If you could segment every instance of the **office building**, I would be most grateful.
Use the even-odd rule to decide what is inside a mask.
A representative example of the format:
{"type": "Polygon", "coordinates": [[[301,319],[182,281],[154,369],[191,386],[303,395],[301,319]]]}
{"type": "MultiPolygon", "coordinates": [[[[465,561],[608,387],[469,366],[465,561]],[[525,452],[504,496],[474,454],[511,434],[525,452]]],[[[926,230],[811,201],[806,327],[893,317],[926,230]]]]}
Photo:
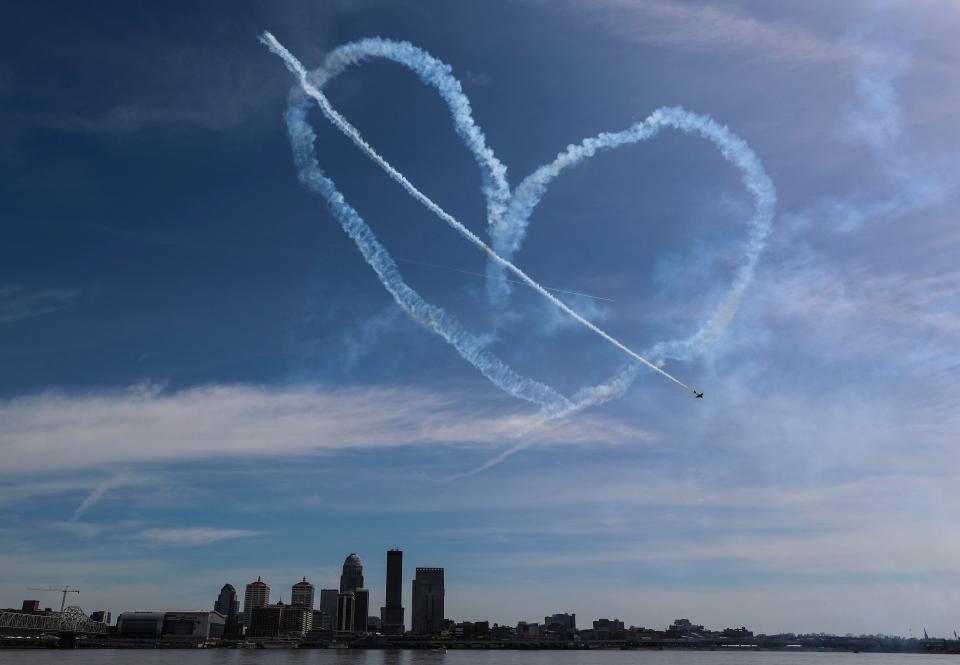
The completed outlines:
{"type": "Polygon", "coordinates": [[[357,632],[367,632],[368,629],[367,622],[369,606],[369,590],[362,588],[354,590],[354,630],[357,632]]]}
{"type": "Polygon", "coordinates": [[[40,613],[40,604],[39,600],[34,600],[22,600],[22,613],[40,613]]]}
{"type": "Polygon", "coordinates": [[[490,638],[490,626],[488,621],[471,622],[467,621],[455,625],[453,635],[456,639],[468,641],[475,640],[485,640],[490,638]]]}
{"type": "Polygon", "coordinates": [[[387,552],[386,585],[385,606],[381,608],[381,629],[384,634],[390,635],[403,634],[405,626],[404,608],[402,606],[402,582],[403,574],[402,570],[403,552],[398,549],[392,549],[387,552]]]}
{"type": "Polygon", "coordinates": [[[542,627],[540,624],[533,622],[519,621],[515,631],[518,638],[525,639],[538,639],[542,634],[542,627]]]}
{"type": "MultiPolygon", "coordinates": [[[[354,614],[349,623],[352,625],[351,631],[358,632],[367,632],[367,619],[369,607],[369,591],[364,586],[363,565],[359,556],[355,553],[351,553],[344,561],[340,583],[340,593],[353,593],[351,604],[353,608],[354,614]]],[[[347,625],[345,619],[341,618],[341,609],[338,603],[337,614],[337,630],[347,630],[339,626],[347,625]]]]}
{"type": "Polygon", "coordinates": [[[341,632],[354,632],[355,620],[355,602],[354,591],[338,592],[335,619],[335,630],[341,632]]]}
{"type": "Polygon", "coordinates": [[[284,632],[284,623],[286,606],[281,602],[274,604],[259,606],[255,606],[250,610],[247,634],[248,638],[273,638],[280,637],[284,632]]]}
{"type": "Polygon", "coordinates": [[[320,605],[319,610],[331,616],[335,616],[337,608],[337,598],[339,591],[336,589],[322,589],[320,595],[320,605]]]}
{"type": "Polygon", "coordinates": [[[344,561],[340,583],[340,592],[346,592],[355,590],[364,587],[363,566],[361,559],[356,553],[351,553],[344,561]]]}
{"type": "Polygon", "coordinates": [[[619,619],[610,619],[602,618],[593,621],[593,628],[596,638],[600,640],[619,639],[623,636],[625,630],[625,626],[623,621],[619,619]]]}
{"type": "Polygon", "coordinates": [[[422,568],[418,567],[412,586],[412,632],[419,634],[438,634],[443,630],[444,622],[444,568],[422,568]]]}
{"type": "Polygon", "coordinates": [[[259,576],[256,581],[247,584],[245,594],[243,612],[243,623],[248,626],[250,625],[252,610],[257,607],[263,607],[269,604],[270,588],[259,576]]]}
{"type": "Polygon", "coordinates": [[[333,613],[328,613],[322,610],[314,610],[312,614],[312,631],[330,631],[334,629],[335,619],[335,609],[333,613]]]}
{"type": "Polygon", "coordinates": [[[292,586],[291,604],[292,606],[309,608],[312,611],[314,607],[315,587],[304,578],[292,586]]]}
{"type": "Polygon", "coordinates": [[[563,613],[559,613],[544,618],[544,625],[547,630],[553,631],[576,632],[576,614],[563,613]]]}
{"type": "Polygon", "coordinates": [[[234,622],[238,619],[239,611],[239,601],[234,587],[228,583],[223,586],[217,599],[214,604],[214,610],[225,616],[228,624],[234,622]]]}
{"type": "Polygon", "coordinates": [[[311,630],[313,623],[313,609],[284,604],[281,602],[274,604],[253,608],[251,620],[247,635],[250,638],[277,638],[281,637],[302,638],[311,630]]]}
{"type": "Polygon", "coordinates": [[[303,638],[313,627],[313,618],[314,610],[308,607],[290,605],[285,608],[284,616],[283,620],[284,634],[289,637],[303,638]]]}

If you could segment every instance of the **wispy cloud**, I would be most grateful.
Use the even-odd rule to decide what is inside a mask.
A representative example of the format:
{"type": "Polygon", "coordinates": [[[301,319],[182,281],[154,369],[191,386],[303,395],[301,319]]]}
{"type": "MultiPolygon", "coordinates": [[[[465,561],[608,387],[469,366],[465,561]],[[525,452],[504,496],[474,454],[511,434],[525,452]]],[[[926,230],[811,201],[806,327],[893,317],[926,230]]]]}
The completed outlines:
{"type": "Polygon", "coordinates": [[[185,546],[198,546],[211,544],[225,540],[261,536],[262,532],[240,529],[227,529],[207,527],[191,527],[189,528],[155,528],[147,529],[137,534],[136,538],[158,545],[185,546]]]}
{"type": "Polygon", "coordinates": [[[644,2],[632,0],[587,0],[565,3],[572,11],[589,13],[603,22],[604,26],[622,36],[637,39],[644,42],[681,47],[685,49],[706,49],[762,54],[766,58],[775,58],[798,61],[847,61],[853,55],[845,45],[795,25],[764,20],[739,12],[734,6],[673,0],[655,0],[644,2]]]}
{"type": "Polygon", "coordinates": [[[846,195],[825,199],[798,214],[823,222],[830,231],[850,232],[873,220],[897,220],[910,213],[942,204],[956,185],[954,157],[938,158],[918,150],[907,128],[908,121],[898,91],[898,86],[915,65],[915,48],[902,24],[904,17],[894,11],[898,3],[877,3],[876,10],[867,20],[849,30],[842,42],[851,54],[850,73],[853,95],[835,131],[839,138],[851,144],[861,144],[868,147],[881,181],[880,187],[855,190],[846,195]]]}
{"type": "Polygon", "coordinates": [[[73,306],[81,294],[81,290],[73,289],[33,289],[12,285],[0,286],[0,323],[10,323],[51,313],[73,306]]]}
{"type": "Polygon", "coordinates": [[[309,387],[278,389],[239,385],[223,386],[215,385],[171,393],[132,391],[77,394],[45,393],[0,401],[0,452],[6,461],[3,474],[55,469],[87,468],[98,465],[179,461],[223,453],[254,456],[307,453],[348,449],[449,444],[501,445],[515,439],[518,432],[526,432],[524,440],[532,444],[605,444],[650,443],[654,438],[648,431],[595,413],[543,427],[530,427],[540,422],[538,414],[492,412],[476,399],[401,388],[374,388],[347,390],[325,390],[309,387]]]}

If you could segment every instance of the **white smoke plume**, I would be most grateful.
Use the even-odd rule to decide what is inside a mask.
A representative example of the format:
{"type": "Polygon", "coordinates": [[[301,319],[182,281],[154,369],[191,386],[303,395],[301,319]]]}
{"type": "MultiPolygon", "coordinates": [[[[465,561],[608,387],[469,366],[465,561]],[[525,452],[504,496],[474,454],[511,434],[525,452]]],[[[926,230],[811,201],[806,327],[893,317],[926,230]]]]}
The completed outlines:
{"type": "MultiPolygon", "coordinates": [[[[309,189],[324,196],[332,212],[394,298],[409,315],[434,330],[503,391],[541,406],[547,419],[563,416],[621,395],[638,376],[640,365],[646,366],[688,390],[696,391],[660,367],[668,359],[688,360],[702,354],[727,325],[751,279],[771,226],[776,199],[774,188],[756,155],[744,141],[710,118],[675,107],[663,107],[622,132],[604,133],[569,147],[552,162],[535,170],[512,194],[506,179],[506,168],[497,160],[473,119],[470,104],[449,66],[409,43],[373,38],[350,43],[331,51],[322,67],[311,74],[272,34],[265,32],[260,39],[298,77],[299,87],[291,91],[290,104],[285,116],[300,180],[309,189]],[[588,321],[510,262],[525,236],[530,216],[548,186],[563,170],[578,165],[598,152],[654,138],[664,128],[675,129],[711,140],[726,160],[741,170],[743,183],[755,200],[755,213],[751,216],[746,248],[728,293],[719,306],[689,338],[660,342],[647,351],[648,360],[588,321]],[[637,361],[629,364],[604,383],[580,390],[571,400],[544,383],[519,375],[485,348],[491,337],[468,332],[452,314],[427,302],[403,280],[394,260],[320,167],[313,146],[315,135],[305,118],[311,98],[332,123],[407,192],[490,258],[488,293],[495,306],[510,293],[504,273],[509,272],[540,293],[557,308],[637,361]],[[406,66],[426,84],[436,88],[450,109],[455,128],[478,163],[488,208],[488,226],[492,239],[490,246],[415,187],[367,143],[356,128],[333,108],[321,89],[349,66],[380,57],[406,66]]],[[[523,448],[519,443],[506,454],[523,448]]]]}

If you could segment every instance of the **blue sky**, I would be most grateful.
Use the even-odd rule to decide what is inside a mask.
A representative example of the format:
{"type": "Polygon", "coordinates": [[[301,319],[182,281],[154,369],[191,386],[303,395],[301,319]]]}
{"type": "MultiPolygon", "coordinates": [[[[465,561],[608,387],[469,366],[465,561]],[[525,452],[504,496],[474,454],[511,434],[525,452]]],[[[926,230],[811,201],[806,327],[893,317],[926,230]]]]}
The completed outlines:
{"type": "MultiPolygon", "coordinates": [[[[16,605],[36,584],[76,584],[83,608],[210,607],[221,585],[263,577],[283,599],[300,576],[331,587],[348,552],[362,556],[375,607],[382,603],[385,549],[402,547],[408,580],[415,565],[446,567],[448,616],[513,623],[563,611],[661,628],[680,615],[720,628],[947,634],[958,625],[960,533],[956,526],[960,280],[957,199],[960,10],[947,2],[683,2],[677,1],[368,2],[166,4],[163,11],[127,3],[36,3],[13,10],[0,68],[0,606],[16,605]],[[702,403],[648,371],[621,398],[545,424],[537,409],[498,390],[436,335],[401,312],[318,197],[299,186],[282,116],[293,78],[256,40],[268,29],[312,69],[337,45],[368,36],[409,41],[451,65],[512,185],[583,137],[625,128],[666,104],[710,115],[750,143],[776,187],[778,202],[771,236],[734,319],[703,355],[665,368],[707,393],[702,403]],[[462,476],[517,445],[524,448],[481,473],[462,476]]],[[[733,279],[752,203],[735,170],[704,140],[667,131],[653,141],[606,153],[560,176],[537,207],[515,263],[546,285],[593,295],[563,299],[636,350],[693,332],[733,279]]],[[[409,285],[456,316],[512,368],[569,395],[623,367],[625,356],[519,285],[501,308],[486,299],[483,256],[405,194],[321,116],[312,113],[319,163],[392,253],[409,285]]],[[[477,170],[435,92],[396,64],[374,62],[348,70],[326,88],[332,102],[392,164],[471,229],[484,236],[487,216],[477,170]]]]}

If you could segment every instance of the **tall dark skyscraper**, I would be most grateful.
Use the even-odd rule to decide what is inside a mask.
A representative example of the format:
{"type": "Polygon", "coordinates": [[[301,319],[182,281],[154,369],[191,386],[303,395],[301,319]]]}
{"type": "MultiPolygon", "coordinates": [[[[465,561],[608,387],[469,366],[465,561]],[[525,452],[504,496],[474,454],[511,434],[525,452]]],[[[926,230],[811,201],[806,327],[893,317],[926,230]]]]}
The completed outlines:
{"type": "Polygon", "coordinates": [[[404,609],[402,605],[402,571],[403,551],[396,549],[392,549],[387,552],[386,585],[386,591],[385,606],[381,608],[381,632],[390,635],[404,633],[404,609]]]}
{"type": "Polygon", "coordinates": [[[214,610],[222,614],[226,617],[226,623],[229,624],[237,621],[239,612],[239,601],[234,587],[228,583],[223,586],[217,599],[214,605],[214,610]]]}
{"type": "Polygon", "coordinates": [[[364,587],[363,568],[362,561],[356,553],[351,553],[346,559],[343,565],[343,570],[340,582],[340,591],[343,592],[353,591],[364,587]]]}
{"type": "Polygon", "coordinates": [[[422,568],[418,567],[412,587],[412,632],[420,634],[438,634],[443,630],[444,614],[444,568],[422,568]]]}

